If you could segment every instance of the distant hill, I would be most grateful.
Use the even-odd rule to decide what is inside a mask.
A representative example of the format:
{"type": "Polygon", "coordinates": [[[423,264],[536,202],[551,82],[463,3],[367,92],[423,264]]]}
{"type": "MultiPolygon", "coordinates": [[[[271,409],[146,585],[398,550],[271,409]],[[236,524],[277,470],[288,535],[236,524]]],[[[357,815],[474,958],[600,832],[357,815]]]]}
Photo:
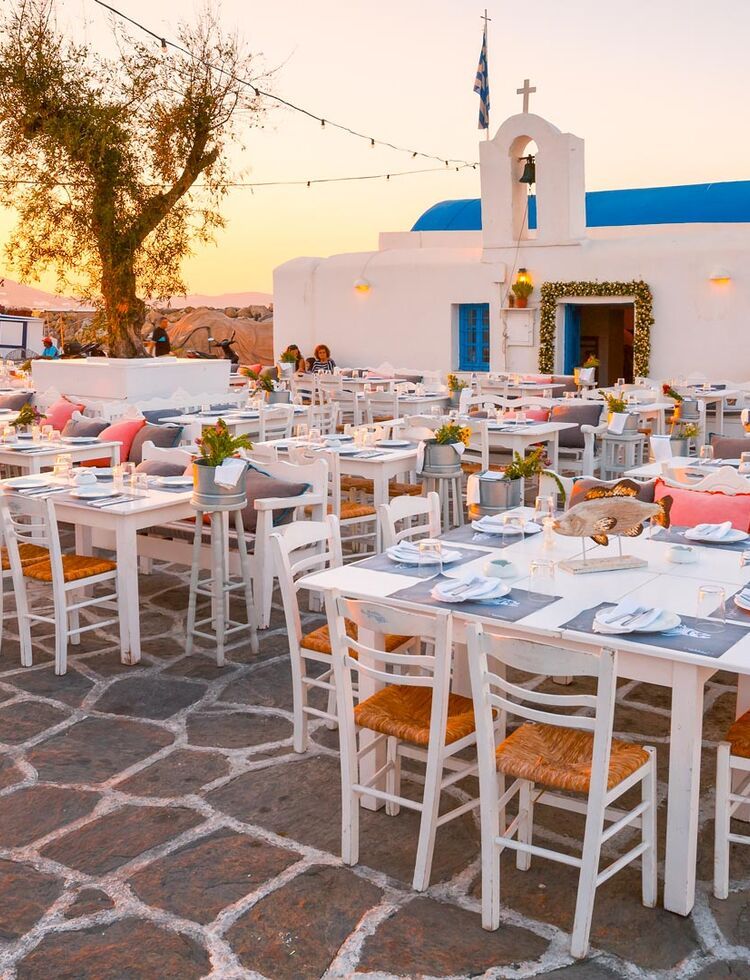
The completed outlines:
{"type": "Polygon", "coordinates": [[[190,294],[186,296],[174,296],[169,304],[172,308],[179,309],[189,306],[194,307],[205,307],[217,309],[224,309],[228,307],[243,307],[257,305],[270,306],[273,299],[272,294],[260,292],[238,292],[215,295],[197,294],[190,294]]]}

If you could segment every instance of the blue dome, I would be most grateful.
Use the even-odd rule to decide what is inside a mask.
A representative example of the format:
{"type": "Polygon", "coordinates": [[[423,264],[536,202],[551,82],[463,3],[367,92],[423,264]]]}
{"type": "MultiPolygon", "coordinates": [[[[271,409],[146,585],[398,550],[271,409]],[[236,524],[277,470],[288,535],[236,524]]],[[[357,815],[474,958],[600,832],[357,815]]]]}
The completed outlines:
{"type": "MultiPolygon", "coordinates": [[[[750,223],[750,180],[717,183],[590,192],[586,193],[586,227],[608,227],[636,225],[695,223],[750,223]]],[[[440,202],[424,212],[414,225],[411,231],[478,231],[482,228],[480,199],[464,199],[440,202]]],[[[536,228],[536,198],[532,194],[529,204],[529,228],[536,228]]]]}

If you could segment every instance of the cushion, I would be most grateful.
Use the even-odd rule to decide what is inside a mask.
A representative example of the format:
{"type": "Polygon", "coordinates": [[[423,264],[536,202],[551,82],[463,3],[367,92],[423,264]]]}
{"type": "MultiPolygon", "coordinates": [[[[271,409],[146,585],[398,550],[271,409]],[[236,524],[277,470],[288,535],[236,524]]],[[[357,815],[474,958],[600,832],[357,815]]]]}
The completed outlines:
{"type": "Polygon", "coordinates": [[[561,404],[553,407],[551,415],[551,422],[575,422],[579,428],[566,429],[559,432],[559,444],[560,448],[584,449],[584,436],[579,427],[583,424],[595,426],[599,424],[602,412],[602,404],[595,402],[589,403],[569,404],[561,404]]]}
{"type": "Polygon", "coordinates": [[[131,445],[128,460],[137,464],[142,463],[143,446],[145,442],[150,442],[159,448],[172,448],[176,446],[184,428],[178,425],[156,425],[147,423],[137,431],[131,445]]]}
{"type": "Polygon", "coordinates": [[[187,467],[181,464],[158,460],[149,460],[140,462],[136,466],[136,472],[140,473],[144,473],[151,476],[180,476],[188,472],[190,464],[187,467]]]}
{"type": "Polygon", "coordinates": [[[120,419],[102,429],[98,436],[101,441],[116,441],[121,443],[120,458],[122,462],[128,460],[131,447],[138,432],[147,425],[145,419],[141,418],[120,419]]]}
{"type": "Polygon", "coordinates": [[[668,486],[663,480],[657,479],[655,487],[654,501],[658,502],[663,496],[671,496],[673,500],[670,516],[672,525],[692,527],[700,523],[717,523],[731,521],[733,528],[744,531],[750,531],[750,493],[742,493],[731,495],[718,491],[704,491],[690,490],[668,486]]]}
{"type": "Polygon", "coordinates": [[[740,457],[742,452],[746,452],[750,451],[750,438],[747,437],[731,438],[724,437],[716,433],[710,433],[710,443],[714,449],[714,453],[715,457],[723,459],[736,459],[740,457]]]}
{"type": "Polygon", "coordinates": [[[253,374],[258,375],[261,373],[263,366],[260,362],[256,364],[248,365],[248,370],[252,372],[253,374]]]}
{"type": "Polygon", "coordinates": [[[66,424],[71,418],[74,412],[82,412],[84,408],[84,404],[75,404],[63,396],[46,410],[45,419],[46,423],[52,425],[55,430],[62,432],[66,424]]]}
{"type": "MultiPolygon", "coordinates": [[[[622,481],[616,480],[606,482],[590,477],[584,477],[575,481],[571,493],[569,505],[572,506],[581,502],[588,491],[596,487],[613,487],[622,481]]],[[[654,502],[654,494],[656,481],[652,480],[639,485],[638,500],[649,503],[654,502]]]]}
{"type": "Polygon", "coordinates": [[[0,409],[6,409],[12,411],[19,411],[26,403],[31,401],[33,394],[29,392],[19,392],[17,393],[8,393],[0,395],[0,409]]]}
{"type": "MultiPolygon", "coordinates": [[[[257,525],[257,513],[254,507],[254,501],[258,499],[280,497],[295,497],[304,493],[310,489],[310,485],[306,483],[295,483],[283,481],[274,477],[256,465],[250,463],[246,475],[246,485],[247,503],[242,512],[243,525],[246,532],[254,533],[257,525]]],[[[287,510],[274,512],[274,526],[290,523],[294,507],[287,510]]]]}
{"type": "Polygon", "coordinates": [[[550,412],[548,409],[541,407],[530,407],[525,410],[527,419],[537,421],[546,422],[549,420],[550,412]]]}
{"type": "Polygon", "coordinates": [[[88,436],[97,437],[109,424],[106,419],[81,417],[83,418],[77,419],[71,418],[65,425],[62,431],[62,435],[67,436],[88,436]]]}
{"type": "Polygon", "coordinates": [[[561,389],[555,389],[555,394],[560,394],[566,391],[576,392],[578,388],[573,375],[553,375],[551,381],[555,384],[559,383],[564,385],[565,387],[561,389]]]}

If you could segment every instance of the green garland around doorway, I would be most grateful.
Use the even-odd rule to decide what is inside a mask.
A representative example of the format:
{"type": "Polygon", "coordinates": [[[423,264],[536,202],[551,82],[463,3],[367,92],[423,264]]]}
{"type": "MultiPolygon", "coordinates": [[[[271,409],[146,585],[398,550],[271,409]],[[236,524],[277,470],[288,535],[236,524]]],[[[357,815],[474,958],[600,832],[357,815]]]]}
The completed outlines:
{"type": "Polygon", "coordinates": [[[654,322],[652,293],[647,283],[641,280],[628,282],[544,282],[541,287],[539,371],[548,374],[554,373],[556,326],[556,304],[562,298],[625,296],[634,296],[634,376],[648,376],[651,347],[650,332],[654,322]]]}

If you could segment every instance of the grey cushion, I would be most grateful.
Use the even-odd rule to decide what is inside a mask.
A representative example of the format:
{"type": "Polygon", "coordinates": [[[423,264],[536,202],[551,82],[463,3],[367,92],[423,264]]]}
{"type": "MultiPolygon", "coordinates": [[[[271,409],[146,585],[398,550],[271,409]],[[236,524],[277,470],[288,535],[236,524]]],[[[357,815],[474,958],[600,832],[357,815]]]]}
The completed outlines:
{"type": "Polygon", "coordinates": [[[128,460],[137,464],[142,463],[143,446],[145,442],[152,442],[157,448],[172,448],[176,446],[184,428],[178,425],[158,425],[146,423],[136,434],[131,445],[128,460]]]}
{"type": "Polygon", "coordinates": [[[62,431],[62,436],[97,436],[112,423],[110,421],[103,419],[82,417],[81,419],[70,419],[65,425],[62,431]]]}
{"type": "Polygon", "coordinates": [[[14,411],[18,411],[27,403],[31,402],[33,398],[33,393],[29,392],[19,392],[17,393],[8,393],[0,395],[0,408],[14,411]]]}
{"type": "Polygon", "coordinates": [[[551,379],[552,383],[562,383],[565,387],[561,389],[555,389],[555,394],[559,395],[561,393],[567,391],[575,392],[579,389],[576,383],[575,384],[574,376],[568,375],[553,375],[551,379]]]}
{"type": "MultiPolygon", "coordinates": [[[[580,503],[589,490],[598,487],[614,487],[622,480],[615,480],[606,482],[589,477],[585,477],[575,481],[571,494],[570,506],[580,503]]],[[[637,499],[644,502],[650,503],[654,503],[654,496],[656,480],[652,480],[640,484],[637,499]]]]}
{"type": "Polygon", "coordinates": [[[709,437],[712,446],[714,450],[714,454],[717,458],[728,459],[735,459],[740,457],[742,452],[750,452],[750,437],[746,437],[728,438],[716,433],[711,433],[709,437]]]}
{"type": "Polygon", "coordinates": [[[180,464],[157,460],[147,460],[139,463],[136,467],[136,472],[154,476],[180,476],[186,473],[186,466],[180,464]]]}
{"type": "Polygon", "coordinates": [[[598,403],[580,403],[578,404],[561,404],[553,407],[550,422],[574,422],[579,427],[559,431],[559,448],[584,449],[584,437],[579,426],[583,424],[598,426],[602,411],[602,405],[598,403]]]}
{"type": "MultiPolygon", "coordinates": [[[[254,507],[254,500],[259,499],[281,497],[294,497],[305,493],[311,486],[306,483],[295,483],[282,481],[273,477],[261,468],[254,464],[249,464],[246,476],[247,505],[242,512],[243,525],[246,532],[254,533],[257,525],[257,513],[254,507]]],[[[274,526],[290,523],[295,508],[291,507],[287,510],[274,512],[274,526]]]]}

